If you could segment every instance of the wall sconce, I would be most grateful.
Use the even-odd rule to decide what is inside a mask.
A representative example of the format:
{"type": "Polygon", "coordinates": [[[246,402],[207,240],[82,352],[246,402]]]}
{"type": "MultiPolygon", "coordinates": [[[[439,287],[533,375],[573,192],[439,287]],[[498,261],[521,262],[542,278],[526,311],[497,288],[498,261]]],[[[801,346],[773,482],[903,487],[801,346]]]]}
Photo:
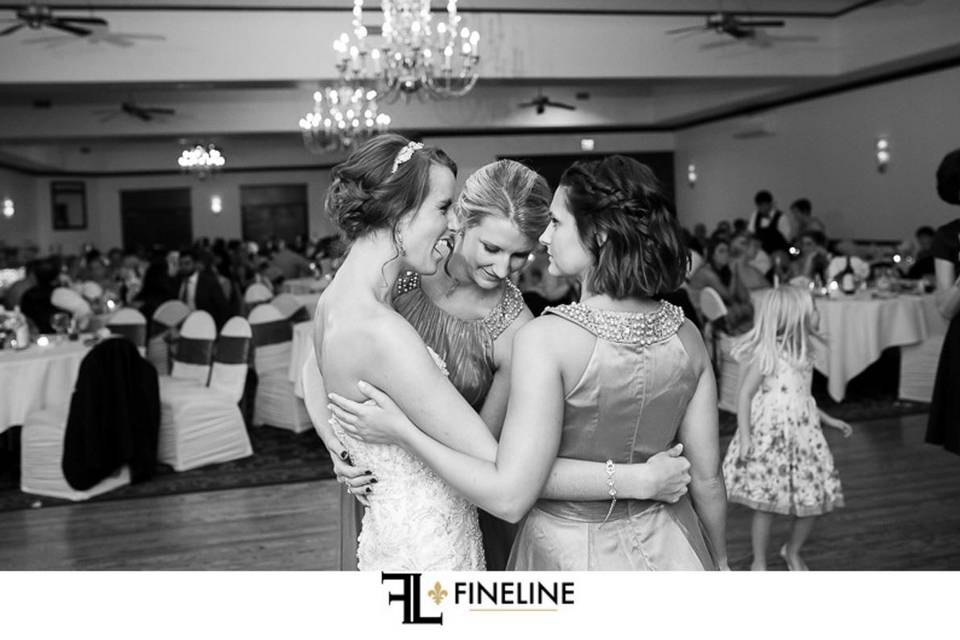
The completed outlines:
{"type": "Polygon", "coordinates": [[[222,211],[222,201],[221,196],[215,195],[211,197],[211,202],[210,206],[211,210],[214,214],[220,214],[222,211]]]}
{"type": "Polygon", "coordinates": [[[688,172],[687,176],[688,184],[691,188],[695,187],[697,181],[697,177],[696,168],[694,164],[688,164],[688,172]]]}
{"type": "Polygon", "coordinates": [[[15,213],[14,201],[11,198],[7,197],[2,200],[2,213],[5,218],[11,218],[15,213]]]}
{"type": "Polygon", "coordinates": [[[589,152],[594,150],[595,146],[595,140],[591,138],[581,138],[580,143],[580,147],[581,151],[589,152]]]}
{"type": "Polygon", "coordinates": [[[878,172],[885,173],[890,160],[890,147],[888,139],[885,137],[881,137],[877,139],[876,148],[876,159],[878,172]]]}

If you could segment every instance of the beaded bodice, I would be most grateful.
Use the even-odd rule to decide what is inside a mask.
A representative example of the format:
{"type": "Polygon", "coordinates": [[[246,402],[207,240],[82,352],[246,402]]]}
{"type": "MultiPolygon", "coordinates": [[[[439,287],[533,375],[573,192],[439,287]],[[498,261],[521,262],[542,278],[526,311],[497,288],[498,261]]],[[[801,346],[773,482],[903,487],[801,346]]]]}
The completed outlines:
{"type": "MultiPolygon", "coordinates": [[[[618,464],[641,462],[674,444],[687,406],[697,387],[700,375],[677,332],[685,320],[681,309],[663,301],[655,312],[647,313],[613,312],[577,304],[549,308],[544,312],[560,317],[581,327],[596,337],[595,346],[580,378],[565,397],[562,433],[558,457],[602,462],[609,459],[618,464]]],[[[564,513],[602,520],[609,510],[609,501],[586,502],[542,501],[554,503],[547,508],[555,513],[560,504],[564,513]]],[[[644,506],[639,501],[618,500],[614,518],[644,506]]]]}
{"type": "Polygon", "coordinates": [[[474,321],[463,320],[453,316],[438,307],[426,294],[420,286],[420,275],[408,271],[398,279],[394,289],[393,306],[419,333],[427,345],[442,357],[450,373],[450,380],[475,410],[479,411],[492,383],[496,368],[494,356],[494,342],[525,308],[521,293],[511,281],[506,281],[504,292],[500,300],[485,317],[474,321]]]}
{"type": "Polygon", "coordinates": [[[605,310],[578,303],[548,308],[545,312],[563,317],[585,328],[598,337],[610,342],[645,346],[661,341],[674,335],[685,319],[681,308],[662,301],[657,311],[650,313],[621,312],[605,310]]]}

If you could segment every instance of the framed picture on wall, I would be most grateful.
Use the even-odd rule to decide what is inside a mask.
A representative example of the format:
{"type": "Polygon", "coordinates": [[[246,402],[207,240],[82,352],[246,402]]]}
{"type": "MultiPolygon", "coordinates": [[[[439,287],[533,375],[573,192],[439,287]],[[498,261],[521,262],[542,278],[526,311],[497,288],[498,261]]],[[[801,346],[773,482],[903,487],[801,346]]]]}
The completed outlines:
{"type": "Polygon", "coordinates": [[[85,193],[85,183],[80,181],[53,181],[51,185],[51,201],[54,230],[75,230],[87,228],[87,217],[85,193]]]}

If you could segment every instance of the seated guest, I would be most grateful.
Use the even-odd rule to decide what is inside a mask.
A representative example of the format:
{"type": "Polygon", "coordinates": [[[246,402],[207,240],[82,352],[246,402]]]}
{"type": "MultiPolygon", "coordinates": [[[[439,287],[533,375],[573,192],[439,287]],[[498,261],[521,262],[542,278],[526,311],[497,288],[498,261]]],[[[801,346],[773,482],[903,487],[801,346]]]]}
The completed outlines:
{"type": "Polygon", "coordinates": [[[748,230],[749,222],[744,218],[736,218],[733,223],[733,232],[735,235],[748,230]]]}
{"type": "Polygon", "coordinates": [[[793,217],[793,221],[796,226],[797,237],[801,237],[807,231],[818,231],[825,234],[825,226],[821,220],[812,215],[812,206],[810,200],[802,198],[793,202],[790,206],[790,211],[793,217]]]}
{"type": "Polygon", "coordinates": [[[161,256],[149,265],[145,273],[140,291],[136,295],[134,302],[141,312],[149,321],[157,307],[165,301],[177,298],[178,289],[176,280],[169,275],[167,263],[163,256],[161,256]]]}
{"type": "Polygon", "coordinates": [[[34,270],[36,285],[24,292],[20,301],[21,311],[31,322],[39,333],[55,333],[51,324],[51,316],[61,311],[52,304],[51,297],[55,288],[59,285],[60,263],[58,259],[51,257],[37,261],[34,270]]]}
{"type": "Polygon", "coordinates": [[[919,279],[925,276],[931,276],[935,274],[933,247],[935,232],[933,228],[929,226],[923,226],[918,229],[915,234],[916,244],[916,252],[914,256],[914,262],[907,273],[907,277],[911,279],[919,279]]]}
{"type": "Polygon", "coordinates": [[[202,310],[208,312],[213,318],[218,329],[226,322],[230,313],[229,305],[218,277],[212,270],[212,258],[206,257],[202,259],[199,253],[192,248],[180,253],[179,264],[179,298],[193,310],[202,310]]]}
{"type": "Polygon", "coordinates": [[[284,240],[277,240],[276,250],[271,259],[272,265],[279,269],[284,279],[292,279],[310,275],[309,261],[303,256],[294,252],[288,248],[284,240]]]}
{"type": "Polygon", "coordinates": [[[717,291],[727,307],[727,315],[717,323],[720,329],[731,335],[740,335],[751,328],[753,319],[753,308],[749,293],[739,275],[739,269],[730,267],[730,248],[728,242],[721,238],[714,238],[708,246],[706,260],[688,282],[690,298],[699,312],[700,295],[704,288],[709,287],[717,291]]]}
{"type": "Polygon", "coordinates": [[[800,255],[790,264],[789,275],[790,279],[802,276],[812,282],[816,282],[819,277],[820,284],[825,284],[827,280],[827,270],[830,263],[830,256],[826,247],[826,237],[822,232],[815,230],[807,230],[800,236],[800,255]]]}
{"type": "Polygon", "coordinates": [[[735,234],[730,243],[730,260],[732,267],[736,269],[743,284],[750,291],[767,288],[771,286],[764,273],[755,267],[753,263],[757,258],[758,253],[761,249],[759,244],[749,232],[744,230],[735,234]]]}
{"type": "Polygon", "coordinates": [[[2,301],[3,305],[8,309],[13,309],[21,304],[21,300],[25,292],[34,287],[37,283],[35,272],[37,261],[30,261],[25,268],[25,277],[15,282],[8,288],[2,301]]]}

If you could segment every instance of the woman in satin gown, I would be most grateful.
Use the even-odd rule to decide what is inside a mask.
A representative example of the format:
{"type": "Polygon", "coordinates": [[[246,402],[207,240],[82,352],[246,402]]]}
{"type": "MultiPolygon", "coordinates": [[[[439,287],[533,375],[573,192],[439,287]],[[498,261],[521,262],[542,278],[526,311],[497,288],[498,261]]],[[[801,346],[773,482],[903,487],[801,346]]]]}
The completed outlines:
{"type": "MultiPolygon", "coordinates": [[[[412,143],[402,146],[398,136],[382,136],[362,147],[334,172],[335,180],[327,199],[331,213],[354,243],[336,278],[321,298],[315,321],[315,349],[322,377],[306,390],[309,407],[325,387],[340,391],[351,378],[374,376],[405,400],[407,409],[434,427],[433,434],[448,445],[491,458],[496,445],[488,425],[451,425],[425,403],[423,389],[430,389],[431,395],[471,410],[451,382],[477,403],[498,393],[504,397],[506,384],[490,368],[509,370],[497,357],[496,343],[518,323],[523,311],[516,291],[503,283],[503,277],[517,260],[516,243],[499,236],[503,246],[491,244],[497,223],[515,237],[516,213],[538,187],[542,217],[549,193],[541,178],[525,169],[519,184],[500,184],[500,191],[512,200],[501,207],[512,215],[484,215],[476,230],[465,224],[462,242],[486,242],[485,252],[498,254],[488,262],[478,261],[474,268],[451,259],[447,294],[488,271],[486,307],[470,333],[458,333],[451,314],[431,313],[431,300],[419,295],[421,284],[415,276],[401,276],[405,267],[426,274],[432,273],[426,253],[437,241],[434,212],[442,210],[452,172],[435,155],[412,143]],[[391,235],[380,230],[390,222],[383,215],[389,193],[385,185],[402,193],[404,186],[390,178],[413,157],[430,173],[428,192],[416,212],[405,213],[391,235]],[[446,353],[446,360],[414,333],[404,316],[385,306],[391,291],[397,308],[419,320],[424,336],[446,353]],[[461,366],[480,358],[482,367],[467,366],[453,372],[447,361],[461,366]],[[365,296],[364,287],[372,287],[371,296],[365,296]]],[[[317,429],[330,451],[338,475],[365,507],[356,556],[360,569],[425,570],[484,569],[475,509],[419,461],[399,448],[346,440],[336,424],[325,427],[322,411],[310,411],[317,429]]],[[[670,500],[679,495],[686,483],[685,462],[673,451],[662,453],[649,463],[625,468],[628,493],[670,500]]],[[[603,472],[601,463],[560,460],[546,489],[569,498],[598,498],[604,493],[596,480],[603,472]]],[[[498,429],[503,410],[501,405],[489,420],[498,429]]],[[[414,166],[407,178],[415,181],[414,166]]]]}
{"type": "MultiPolygon", "coordinates": [[[[648,168],[631,159],[617,156],[576,164],[565,172],[551,206],[553,221],[540,239],[549,249],[553,274],[580,276],[585,291],[581,303],[553,308],[518,331],[514,344],[510,402],[494,462],[458,452],[429,437],[380,390],[363,381],[360,391],[375,403],[359,403],[331,393],[334,414],[345,432],[367,443],[394,443],[415,454],[470,501],[510,521],[524,520],[511,553],[508,570],[690,570],[726,568],[725,531],[726,498],[720,469],[715,383],[702,339],[677,306],[651,300],[654,295],[674,290],[683,282],[687,259],[679,228],[648,168]],[[691,464],[690,494],[673,503],[626,498],[619,490],[620,471],[626,464],[640,462],[679,439],[691,464]],[[606,460],[609,499],[573,501],[540,496],[556,456],[599,462],[606,460]]],[[[452,423],[463,424],[472,418],[452,409],[444,412],[452,423]]]]}

